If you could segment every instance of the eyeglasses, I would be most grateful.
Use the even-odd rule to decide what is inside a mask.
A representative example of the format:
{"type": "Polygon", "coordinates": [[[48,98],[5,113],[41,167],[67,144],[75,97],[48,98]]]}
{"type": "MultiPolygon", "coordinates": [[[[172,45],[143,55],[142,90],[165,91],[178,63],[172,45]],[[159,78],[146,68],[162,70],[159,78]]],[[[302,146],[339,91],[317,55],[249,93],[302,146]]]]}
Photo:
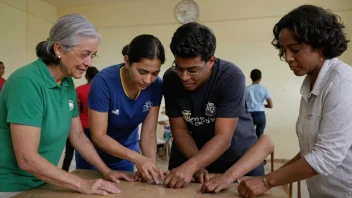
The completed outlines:
{"type": "Polygon", "coordinates": [[[205,62],[204,66],[199,70],[197,71],[189,70],[191,71],[185,70],[187,71],[183,71],[180,66],[176,65],[175,61],[174,61],[171,67],[172,70],[180,76],[185,75],[189,76],[190,77],[194,77],[200,75],[203,71],[205,67],[209,61],[205,62]]]}
{"type": "Polygon", "coordinates": [[[88,58],[89,57],[91,57],[92,60],[99,57],[98,56],[96,53],[95,53],[91,55],[89,54],[91,53],[85,53],[81,54],[77,52],[72,48],[71,49],[72,51],[82,59],[80,60],[84,60],[88,58]]]}

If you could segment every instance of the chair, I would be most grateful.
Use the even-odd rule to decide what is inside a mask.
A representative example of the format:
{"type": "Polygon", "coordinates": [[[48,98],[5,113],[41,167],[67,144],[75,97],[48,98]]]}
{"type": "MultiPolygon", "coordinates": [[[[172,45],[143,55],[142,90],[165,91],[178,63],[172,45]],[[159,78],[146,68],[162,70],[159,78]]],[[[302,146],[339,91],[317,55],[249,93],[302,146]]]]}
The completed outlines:
{"type": "MultiPolygon", "coordinates": [[[[292,195],[293,183],[289,183],[291,184],[282,185],[282,187],[286,193],[289,197],[290,198],[292,198],[293,194],[292,195]]],[[[297,181],[297,198],[301,198],[301,185],[300,181],[297,181]]],[[[274,150],[271,154],[271,172],[275,171],[274,170],[274,150]]]]}
{"type": "MultiPolygon", "coordinates": [[[[292,195],[293,183],[289,183],[291,184],[282,185],[282,187],[286,193],[289,197],[290,198],[292,198],[293,194],[292,195]]],[[[301,198],[301,188],[300,181],[295,182],[297,183],[297,198],[301,198]]]]}

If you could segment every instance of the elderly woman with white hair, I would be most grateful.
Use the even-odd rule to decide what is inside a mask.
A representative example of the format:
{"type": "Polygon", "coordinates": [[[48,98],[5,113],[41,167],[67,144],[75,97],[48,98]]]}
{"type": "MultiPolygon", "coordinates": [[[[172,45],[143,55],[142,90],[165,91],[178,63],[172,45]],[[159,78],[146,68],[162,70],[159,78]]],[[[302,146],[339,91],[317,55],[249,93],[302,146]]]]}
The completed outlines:
{"type": "Polygon", "coordinates": [[[107,179],[117,183],[121,178],[132,182],[132,178],[124,173],[109,169],[98,155],[93,145],[83,132],[78,114],[75,88],[72,78],[79,79],[90,65],[97,52],[98,45],[101,37],[92,24],[82,16],[77,14],[62,16],[51,29],[48,40],[39,43],[36,48],[37,60],[15,71],[8,79],[2,90],[0,98],[0,148],[1,152],[0,159],[0,197],[8,197],[22,191],[30,190],[39,186],[46,182],[87,194],[96,194],[105,195],[109,193],[118,193],[119,191],[115,184],[101,179],[95,180],[85,180],[58,168],[57,166],[67,138],[68,137],[74,148],[88,161],[93,164],[107,179]]]}

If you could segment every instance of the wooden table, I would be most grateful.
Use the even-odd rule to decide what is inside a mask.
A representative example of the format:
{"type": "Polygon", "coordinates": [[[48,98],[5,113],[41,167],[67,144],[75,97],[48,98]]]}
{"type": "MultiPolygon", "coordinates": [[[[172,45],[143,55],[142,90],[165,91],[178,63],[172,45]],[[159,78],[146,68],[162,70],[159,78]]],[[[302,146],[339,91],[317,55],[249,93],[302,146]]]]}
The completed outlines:
{"type": "MultiPolygon", "coordinates": [[[[185,188],[179,189],[175,189],[167,188],[162,185],[154,185],[141,182],[127,182],[121,181],[118,186],[122,193],[116,194],[111,194],[103,197],[110,198],[166,198],[199,198],[214,197],[233,198],[240,197],[237,191],[237,184],[233,184],[229,190],[223,191],[217,194],[203,194],[199,192],[200,190],[201,184],[191,183],[185,188]]],[[[32,197],[39,198],[43,198],[47,197],[54,198],[78,198],[99,197],[103,196],[92,195],[88,195],[80,194],[76,192],[72,191],[50,184],[46,184],[42,186],[33,190],[24,192],[14,197],[19,198],[28,198],[32,197]]],[[[76,170],[71,173],[86,179],[97,179],[102,177],[98,172],[89,170],[76,170]]],[[[288,197],[284,191],[282,187],[276,187],[267,192],[266,194],[259,197],[264,198],[283,198],[288,197]]]]}

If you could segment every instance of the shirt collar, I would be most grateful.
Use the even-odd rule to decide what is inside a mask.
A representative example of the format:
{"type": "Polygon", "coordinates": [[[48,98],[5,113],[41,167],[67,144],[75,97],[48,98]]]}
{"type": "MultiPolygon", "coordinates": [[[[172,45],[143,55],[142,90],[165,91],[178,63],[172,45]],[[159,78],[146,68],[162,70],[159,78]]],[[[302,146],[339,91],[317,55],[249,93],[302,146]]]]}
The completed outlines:
{"type": "Polygon", "coordinates": [[[317,79],[315,83],[312,91],[310,92],[311,81],[311,77],[308,75],[307,74],[302,84],[300,93],[303,95],[306,94],[313,94],[317,96],[320,94],[326,82],[326,78],[328,77],[329,71],[332,67],[331,66],[338,60],[335,58],[331,59],[327,59],[325,60],[323,65],[319,72],[317,79]]]}

